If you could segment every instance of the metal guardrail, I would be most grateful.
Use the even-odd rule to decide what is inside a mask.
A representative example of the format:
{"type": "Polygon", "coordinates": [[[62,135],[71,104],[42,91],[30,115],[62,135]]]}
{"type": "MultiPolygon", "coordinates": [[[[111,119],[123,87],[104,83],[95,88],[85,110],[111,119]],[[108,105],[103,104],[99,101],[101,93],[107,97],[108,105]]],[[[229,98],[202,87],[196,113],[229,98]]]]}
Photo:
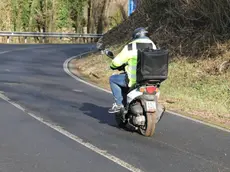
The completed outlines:
{"type": "Polygon", "coordinates": [[[24,37],[25,41],[26,44],[27,42],[27,37],[42,37],[44,43],[44,39],[48,37],[61,38],[59,39],[66,38],[99,38],[103,36],[103,34],[87,34],[71,33],[62,33],[46,32],[43,33],[39,32],[1,32],[0,30],[0,36],[7,37],[7,43],[9,43],[11,37],[24,37]]]}

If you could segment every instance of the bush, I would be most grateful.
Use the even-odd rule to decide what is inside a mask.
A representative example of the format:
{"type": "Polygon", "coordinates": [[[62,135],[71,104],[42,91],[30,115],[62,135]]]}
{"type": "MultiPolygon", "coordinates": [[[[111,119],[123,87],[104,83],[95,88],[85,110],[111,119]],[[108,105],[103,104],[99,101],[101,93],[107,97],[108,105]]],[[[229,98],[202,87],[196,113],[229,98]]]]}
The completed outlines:
{"type": "Polygon", "coordinates": [[[102,40],[107,45],[119,44],[129,39],[133,30],[140,26],[148,27],[151,34],[151,38],[161,47],[170,49],[173,56],[202,57],[214,57],[224,52],[218,45],[226,42],[230,37],[230,33],[229,29],[230,23],[230,0],[217,0],[219,1],[210,0],[141,0],[140,6],[134,13],[134,14],[123,23],[106,34],[102,40]],[[110,41],[112,37],[114,37],[113,41],[110,41]]]}

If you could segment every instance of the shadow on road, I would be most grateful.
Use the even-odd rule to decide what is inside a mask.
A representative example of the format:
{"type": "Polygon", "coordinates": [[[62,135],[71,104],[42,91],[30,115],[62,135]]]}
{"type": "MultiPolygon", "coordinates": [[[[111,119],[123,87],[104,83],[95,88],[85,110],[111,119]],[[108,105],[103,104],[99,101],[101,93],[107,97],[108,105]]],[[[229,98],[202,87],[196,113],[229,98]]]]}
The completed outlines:
{"type": "MultiPolygon", "coordinates": [[[[121,128],[118,127],[115,120],[114,114],[109,114],[108,111],[109,107],[101,107],[94,104],[88,103],[83,103],[82,107],[79,108],[79,110],[83,112],[83,113],[100,121],[100,123],[107,124],[113,127],[115,127],[121,129],[121,128]]],[[[122,128],[123,129],[121,130],[125,130],[130,132],[134,132],[130,129],[126,128],[122,128]]]]}
{"type": "Polygon", "coordinates": [[[99,120],[101,122],[99,123],[107,124],[111,126],[116,126],[116,124],[113,114],[109,114],[108,111],[109,108],[105,107],[101,107],[91,103],[83,103],[79,110],[83,112],[85,114],[89,116],[99,120]]]}

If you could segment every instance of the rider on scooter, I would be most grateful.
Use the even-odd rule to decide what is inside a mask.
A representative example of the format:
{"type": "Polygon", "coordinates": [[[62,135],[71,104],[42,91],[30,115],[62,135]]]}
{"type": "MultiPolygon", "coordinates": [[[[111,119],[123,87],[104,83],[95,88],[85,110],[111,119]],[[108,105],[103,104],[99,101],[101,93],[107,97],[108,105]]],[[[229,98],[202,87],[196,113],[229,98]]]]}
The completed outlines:
{"type": "Polygon", "coordinates": [[[124,108],[123,101],[122,86],[124,88],[129,88],[136,84],[136,73],[137,57],[137,53],[139,48],[143,48],[143,46],[150,45],[152,49],[156,49],[156,46],[148,36],[147,37],[148,32],[145,28],[141,27],[134,30],[132,37],[132,41],[126,45],[125,46],[121,52],[113,59],[110,67],[113,69],[124,66],[125,64],[125,73],[113,75],[110,78],[110,85],[114,98],[115,102],[112,107],[112,108],[107,112],[112,113],[120,112],[121,109],[124,108]]]}

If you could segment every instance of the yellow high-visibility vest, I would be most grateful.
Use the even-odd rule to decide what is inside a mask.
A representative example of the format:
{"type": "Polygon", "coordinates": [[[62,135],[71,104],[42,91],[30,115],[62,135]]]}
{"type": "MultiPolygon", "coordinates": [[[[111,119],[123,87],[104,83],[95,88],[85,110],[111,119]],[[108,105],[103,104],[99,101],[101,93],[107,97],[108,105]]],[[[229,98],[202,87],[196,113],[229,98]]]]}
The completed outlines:
{"type": "Polygon", "coordinates": [[[153,47],[153,49],[156,49],[156,45],[147,37],[145,38],[140,38],[133,41],[126,45],[120,53],[112,60],[111,67],[114,68],[119,67],[126,63],[128,64],[125,68],[125,70],[128,76],[129,81],[128,86],[131,87],[135,84],[136,84],[136,76],[137,58],[137,43],[152,43],[153,47]],[[129,46],[132,46],[131,50],[130,50],[129,46]]]}

